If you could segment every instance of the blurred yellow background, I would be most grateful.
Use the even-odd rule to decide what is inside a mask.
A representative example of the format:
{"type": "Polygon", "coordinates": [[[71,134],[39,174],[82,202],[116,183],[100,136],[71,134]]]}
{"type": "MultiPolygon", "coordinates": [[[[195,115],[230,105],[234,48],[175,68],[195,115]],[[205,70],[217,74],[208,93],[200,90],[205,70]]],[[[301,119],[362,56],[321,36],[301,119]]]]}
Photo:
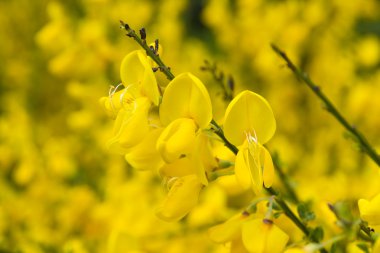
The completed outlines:
{"type": "MultiPolygon", "coordinates": [[[[185,221],[176,224],[159,221],[154,215],[154,205],[165,193],[156,174],[133,171],[120,156],[109,153],[104,145],[110,136],[113,122],[107,118],[97,102],[99,98],[108,94],[109,86],[120,83],[119,70],[120,63],[125,54],[139,47],[118,28],[121,19],[135,29],[146,28],[149,43],[158,37],[164,50],[162,58],[176,75],[187,70],[200,77],[209,89],[214,103],[214,118],[221,121],[226,105],[222,101],[221,92],[210,74],[200,70],[204,60],[217,62],[220,70],[235,77],[236,93],[247,88],[265,96],[273,108],[277,122],[277,131],[269,146],[271,150],[277,151],[284,167],[302,200],[312,200],[321,220],[329,220],[324,215],[325,203],[371,197],[380,191],[378,167],[361,152],[337,121],[322,108],[320,101],[304,86],[300,84],[270,47],[270,43],[277,43],[315,81],[352,124],[362,131],[376,150],[380,149],[380,2],[375,0],[317,0],[313,1],[299,0],[193,0],[127,0],[80,0],[54,1],[0,0],[0,60],[0,252],[228,252],[225,247],[211,243],[206,232],[209,225],[225,220],[240,207],[239,200],[246,198],[216,184],[209,186],[201,197],[200,204],[185,221]]],[[[157,73],[162,83],[166,81],[164,75],[157,73]]]]}

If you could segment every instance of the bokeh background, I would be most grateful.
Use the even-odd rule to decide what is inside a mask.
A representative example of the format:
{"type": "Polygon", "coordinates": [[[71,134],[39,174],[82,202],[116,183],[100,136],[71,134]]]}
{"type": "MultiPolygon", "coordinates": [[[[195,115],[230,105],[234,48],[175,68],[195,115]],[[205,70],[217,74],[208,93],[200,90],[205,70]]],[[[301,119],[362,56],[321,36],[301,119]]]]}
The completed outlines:
{"type": "MultiPolygon", "coordinates": [[[[214,118],[222,120],[225,107],[220,89],[211,75],[200,70],[205,60],[217,63],[220,70],[234,77],[236,85],[235,94],[244,89],[250,89],[265,96],[273,108],[277,122],[277,131],[268,148],[277,152],[284,170],[302,200],[311,202],[326,229],[336,230],[326,207],[326,202],[350,201],[354,204],[358,198],[370,198],[380,191],[378,167],[361,152],[355,143],[334,118],[329,115],[315,96],[292,75],[283,62],[270,48],[270,43],[275,43],[287,52],[290,57],[309,74],[352,124],[362,131],[376,149],[380,151],[380,2],[375,0],[316,0],[312,1],[300,0],[160,0],[70,0],[54,1],[0,0],[0,252],[229,252],[226,247],[212,243],[207,237],[207,228],[230,217],[246,204],[247,194],[232,189],[227,182],[213,183],[201,195],[200,203],[184,221],[177,223],[164,223],[154,216],[155,205],[166,195],[161,180],[156,173],[135,171],[118,155],[111,154],[104,146],[110,136],[113,122],[105,114],[98,103],[99,98],[108,94],[109,86],[120,83],[119,70],[120,63],[125,54],[139,47],[119,29],[119,19],[136,29],[146,27],[150,43],[158,37],[164,51],[162,57],[176,75],[187,70],[200,77],[209,89],[214,103],[214,118]]],[[[165,77],[158,72],[160,82],[166,82],[165,77]]]]}

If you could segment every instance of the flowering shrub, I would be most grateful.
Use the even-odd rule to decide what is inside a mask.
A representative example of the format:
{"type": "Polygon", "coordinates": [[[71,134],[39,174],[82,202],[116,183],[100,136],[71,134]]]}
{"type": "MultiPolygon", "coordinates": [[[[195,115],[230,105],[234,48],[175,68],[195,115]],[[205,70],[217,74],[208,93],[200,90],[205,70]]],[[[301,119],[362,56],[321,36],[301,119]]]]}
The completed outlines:
{"type": "Polygon", "coordinates": [[[0,42],[0,54],[4,63],[0,66],[0,174],[0,239],[0,252],[357,252],[380,252],[379,228],[379,116],[379,81],[380,47],[378,27],[380,6],[377,1],[248,1],[147,1],[29,1],[22,0],[0,2],[0,19],[6,35],[0,42]],[[131,39],[122,36],[116,25],[118,20],[126,20],[120,27],[131,39]],[[134,27],[146,27],[136,33],[134,27]]]}

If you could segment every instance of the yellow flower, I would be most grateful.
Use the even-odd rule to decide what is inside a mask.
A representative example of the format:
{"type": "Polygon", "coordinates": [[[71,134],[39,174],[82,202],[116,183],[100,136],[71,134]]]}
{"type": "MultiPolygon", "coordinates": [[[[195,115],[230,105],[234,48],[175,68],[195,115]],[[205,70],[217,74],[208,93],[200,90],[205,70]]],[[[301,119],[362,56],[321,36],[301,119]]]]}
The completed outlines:
{"type": "Polygon", "coordinates": [[[170,123],[165,129],[160,136],[157,142],[157,148],[161,154],[166,163],[170,163],[191,152],[194,144],[197,127],[195,123],[192,119],[184,118],[179,118],[170,123]]]}
{"type": "Polygon", "coordinates": [[[373,199],[369,201],[364,199],[360,199],[358,202],[359,209],[361,218],[369,223],[370,226],[375,226],[380,225],[380,193],[373,198],[373,199]]]}
{"type": "Polygon", "coordinates": [[[157,210],[157,216],[162,219],[168,221],[174,221],[179,220],[185,216],[198,202],[198,196],[203,186],[208,184],[206,175],[206,171],[216,165],[216,161],[213,157],[209,143],[208,137],[202,133],[202,129],[208,126],[212,118],[212,112],[211,101],[208,93],[202,82],[196,77],[189,73],[183,73],[174,78],[166,87],[159,110],[160,119],[162,124],[166,126],[157,141],[156,147],[163,159],[167,164],[160,169],[160,173],[168,182],[173,184],[165,200],[157,210]]]}
{"type": "Polygon", "coordinates": [[[239,213],[231,218],[225,222],[221,224],[211,227],[208,231],[209,236],[212,241],[219,243],[225,243],[236,240],[237,239],[242,236],[241,235],[241,230],[244,223],[245,222],[246,222],[249,217],[249,215],[244,215],[246,214],[239,213]]]}
{"type": "Polygon", "coordinates": [[[270,140],[274,133],[276,128],[276,122],[271,107],[265,99],[256,93],[249,91],[244,91],[233,99],[226,109],[224,127],[225,136],[231,143],[237,146],[241,146],[235,160],[235,173],[238,180],[243,187],[247,188],[251,187],[256,194],[259,194],[264,183],[266,188],[271,186],[273,182],[274,172],[273,163],[270,154],[263,145],[270,140]]]}
{"type": "Polygon", "coordinates": [[[210,97],[203,83],[196,77],[190,73],[182,73],[172,80],[168,85],[163,96],[161,105],[160,106],[160,117],[162,124],[167,125],[179,118],[188,118],[193,120],[199,128],[206,128],[212,119],[212,109],[210,97]]]}
{"type": "Polygon", "coordinates": [[[125,156],[126,161],[130,164],[133,168],[141,170],[150,170],[155,171],[162,167],[164,163],[159,153],[154,147],[157,140],[163,129],[155,129],[150,131],[144,139],[138,144],[131,149],[125,156]]]}
{"type": "Polygon", "coordinates": [[[244,223],[242,227],[242,239],[245,246],[247,250],[251,253],[282,253],[289,239],[289,236],[274,224],[271,220],[261,219],[254,219],[244,223]]]}
{"type": "Polygon", "coordinates": [[[168,195],[161,205],[156,209],[156,215],[161,219],[167,221],[177,221],[183,218],[198,202],[199,194],[203,186],[196,175],[187,175],[187,176],[171,179],[175,180],[169,191],[168,195]]]}
{"type": "Polygon", "coordinates": [[[133,87],[138,87],[137,89],[139,93],[138,96],[144,96],[149,98],[151,102],[155,105],[159,105],[159,91],[156,79],[150,63],[149,59],[142,50],[135,50],[127,55],[122,61],[120,71],[120,75],[122,82],[125,87],[129,87],[133,86],[131,90],[134,90],[133,87]]]}
{"type": "Polygon", "coordinates": [[[202,133],[202,129],[208,126],[212,118],[212,110],[210,97],[203,83],[196,77],[189,73],[183,73],[174,78],[167,86],[163,96],[159,111],[161,123],[167,126],[160,136],[157,142],[157,147],[166,163],[173,163],[177,160],[188,156],[193,164],[193,174],[197,174],[201,182],[206,185],[207,181],[205,174],[205,167],[204,163],[212,164],[210,156],[212,156],[210,149],[208,146],[208,141],[202,133]]]}
{"type": "Polygon", "coordinates": [[[118,113],[116,119],[114,126],[114,137],[110,139],[107,145],[111,149],[121,154],[125,154],[127,150],[133,147],[143,140],[148,133],[150,129],[148,121],[148,116],[150,105],[150,103],[147,98],[142,97],[137,99],[136,99],[134,103],[129,106],[129,108],[121,108],[118,113]]]}
{"type": "Polygon", "coordinates": [[[125,56],[121,64],[120,75],[122,83],[111,89],[108,97],[103,97],[100,99],[100,103],[109,115],[114,117],[120,109],[133,103],[138,97],[145,97],[156,106],[159,104],[159,89],[149,58],[140,50],[135,50],[125,56]],[[116,91],[122,84],[125,88],[119,91],[116,91]]]}
{"type": "MultiPolygon", "coordinates": [[[[111,89],[108,97],[102,97],[100,101],[107,113],[111,116],[116,118],[114,129],[114,137],[108,143],[109,148],[123,155],[143,140],[150,130],[148,119],[149,111],[152,104],[159,105],[159,89],[148,57],[140,50],[135,50],[125,56],[121,64],[120,75],[122,82],[121,84],[111,89]],[[126,87],[117,92],[118,87],[122,85],[126,87]]],[[[142,168],[146,168],[141,159],[143,151],[139,148],[125,157],[130,163],[142,168]]]]}

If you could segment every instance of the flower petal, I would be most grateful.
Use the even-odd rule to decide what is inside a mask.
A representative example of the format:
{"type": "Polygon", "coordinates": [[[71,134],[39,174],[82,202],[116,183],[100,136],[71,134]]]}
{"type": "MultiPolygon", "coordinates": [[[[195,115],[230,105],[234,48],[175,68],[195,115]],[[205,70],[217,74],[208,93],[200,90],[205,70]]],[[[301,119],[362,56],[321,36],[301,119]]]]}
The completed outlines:
{"type": "Polygon", "coordinates": [[[217,167],[217,163],[215,158],[213,155],[211,148],[209,139],[207,135],[206,135],[201,131],[199,131],[196,136],[194,148],[191,154],[190,155],[190,159],[194,161],[193,162],[195,167],[195,172],[198,176],[201,182],[206,186],[208,185],[208,180],[206,176],[206,172],[210,171],[212,169],[217,167]]]}
{"type": "Polygon", "coordinates": [[[210,97],[203,83],[195,76],[189,73],[183,73],[174,78],[167,86],[163,96],[160,108],[160,118],[163,124],[167,125],[177,118],[192,118],[200,128],[204,128],[211,122],[212,116],[212,109],[210,97]]]}
{"type": "Polygon", "coordinates": [[[181,177],[176,180],[170,190],[166,198],[160,206],[156,210],[156,215],[161,219],[167,221],[177,221],[183,218],[198,202],[199,194],[203,186],[198,179],[197,175],[189,175],[187,176],[181,177]]]}
{"type": "Polygon", "coordinates": [[[119,110],[114,126],[114,137],[109,141],[107,145],[110,149],[114,149],[118,150],[123,149],[128,149],[136,145],[143,140],[146,135],[149,131],[148,118],[150,103],[147,98],[142,97],[135,100],[135,108],[129,109],[123,108],[119,110]]]}
{"type": "Polygon", "coordinates": [[[254,142],[248,144],[248,153],[246,159],[248,163],[248,167],[251,174],[252,186],[252,188],[255,193],[255,194],[259,194],[261,191],[263,187],[263,170],[262,163],[263,157],[261,156],[263,146],[258,143],[254,143],[254,142]]]}
{"type": "Polygon", "coordinates": [[[246,138],[246,134],[250,133],[253,135],[257,135],[258,142],[265,144],[274,134],[276,127],[275,119],[271,108],[268,102],[261,96],[251,91],[246,90],[242,92],[233,99],[228,106],[225,113],[224,132],[227,139],[232,143],[237,146],[241,145],[246,138]]]}
{"type": "Polygon", "coordinates": [[[361,218],[369,223],[370,226],[375,226],[380,225],[380,194],[379,194],[369,201],[364,199],[360,199],[358,202],[359,209],[361,218]]]}
{"type": "Polygon", "coordinates": [[[235,160],[235,172],[236,178],[239,183],[242,187],[242,188],[246,190],[250,188],[251,186],[251,176],[250,171],[248,166],[250,165],[246,163],[246,158],[248,154],[248,150],[247,149],[243,149],[238,151],[238,153],[235,160]]]}
{"type": "Polygon", "coordinates": [[[162,167],[164,163],[159,153],[154,147],[163,129],[155,129],[150,131],[144,139],[137,145],[130,150],[125,156],[125,158],[130,165],[134,168],[140,170],[151,170],[155,171],[162,167]]]}
{"type": "Polygon", "coordinates": [[[226,243],[230,241],[232,241],[238,238],[241,234],[241,228],[243,224],[246,220],[248,216],[247,215],[243,215],[239,213],[239,214],[234,216],[225,222],[221,224],[211,227],[208,231],[209,236],[211,240],[217,243],[226,243]]]}
{"type": "Polygon", "coordinates": [[[243,224],[242,229],[242,236],[243,242],[248,251],[252,253],[282,253],[289,239],[289,236],[274,224],[267,221],[263,221],[262,219],[253,219],[243,224]]]}
{"type": "Polygon", "coordinates": [[[119,110],[123,107],[130,107],[133,103],[135,99],[136,96],[132,88],[131,89],[125,88],[121,90],[114,93],[111,93],[109,97],[102,97],[99,101],[99,102],[103,107],[107,113],[110,117],[116,117],[117,114],[119,110]]]}
{"type": "Polygon", "coordinates": [[[194,145],[196,128],[195,122],[191,119],[185,118],[179,118],[168,125],[162,133],[159,138],[157,142],[157,148],[164,160],[168,163],[170,163],[184,155],[189,154],[192,150],[194,145]]]}
{"type": "Polygon", "coordinates": [[[178,159],[170,163],[165,164],[164,166],[160,168],[159,172],[160,176],[164,178],[181,177],[193,174],[195,174],[195,166],[193,161],[188,157],[184,157],[179,159],[178,159]]]}
{"type": "Polygon", "coordinates": [[[274,167],[273,163],[272,158],[268,150],[264,147],[263,146],[261,151],[262,155],[262,160],[263,172],[263,176],[264,186],[267,188],[271,187],[273,183],[274,179],[274,167]]]}
{"type": "Polygon", "coordinates": [[[140,50],[135,50],[124,57],[121,64],[120,73],[121,80],[125,87],[136,86],[140,92],[142,96],[148,97],[153,104],[158,105],[159,103],[159,96],[160,96],[156,79],[152,69],[152,67],[149,63],[148,59],[144,52],[140,50]]]}

